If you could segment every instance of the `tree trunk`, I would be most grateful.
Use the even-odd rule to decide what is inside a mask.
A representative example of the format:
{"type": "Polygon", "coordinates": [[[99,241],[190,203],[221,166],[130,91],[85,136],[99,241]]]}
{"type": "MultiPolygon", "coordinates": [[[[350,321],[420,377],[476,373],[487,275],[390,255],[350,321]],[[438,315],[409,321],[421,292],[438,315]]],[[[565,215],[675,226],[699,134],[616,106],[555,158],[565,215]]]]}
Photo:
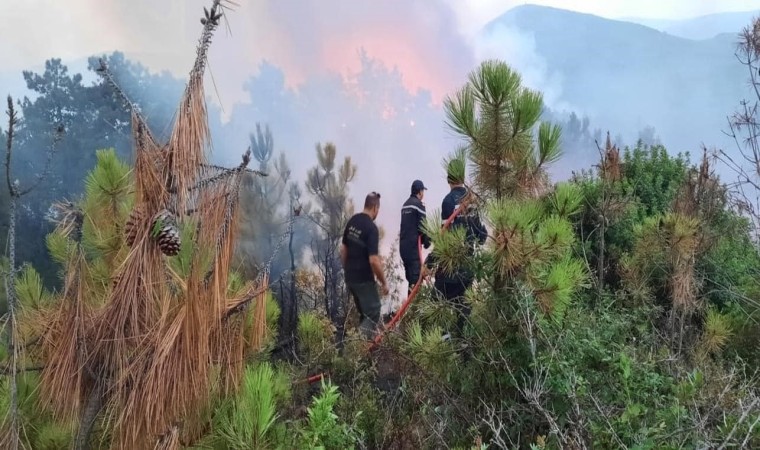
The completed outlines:
{"type": "Polygon", "coordinates": [[[96,420],[103,405],[103,388],[101,383],[97,383],[88,397],[84,408],[81,415],[79,427],[75,439],[74,450],[89,450],[89,439],[93,429],[96,420]]]}
{"type": "Polygon", "coordinates": [[[325,255],[323,272],[324,271],[323,281],[324,285],[323,291],[324,295],[324,300],[325,314],[331,318],[331,301],[329,289],[329,282],[330,278],[329,271],[329,258],[325,255]]]}
{"type": "Polygon", "coordinates": [[[292,338],[289,348],[294,350],[296,346],[297,333],[296,333],[298,317],[298,305],[299,299],[296,284],[296,275],[295,254],[293,248],[293,237],[294,233],[291,227],[289,239],[289,252],[291,264],[290,295],[290,307],[289,314],[287,318],[287,330],[288,338],[292,338]]]}
{"type": "Polygon", "coordinates": [[[501,297],[506,296],[506,291],[507,281],[506,277],[501,274],[498,270],[494,275],[493,282],[493,289],[496,294],[501,297]]]}
{"type": "Polygon", "coordinates": [[[602,214],[601,218],[600,233],[600,239],[598,252],[597,271],[597,276],[598,280],[597,284],[598,290],[598,299],[601,299],[604,289],[604,279],[605,257],[605,250],[606,218],[605,214],[602,214]]]}
{"type": "Polygon", "coordinates": [[[337,246],[337,240],[329,240],[330,249],[326,261],[326,266],[328,270],[329,278],[329,287],[328,291],[330,300],[330,305],[329,316],[336,329],[336,335],[338,343],[342,342],[345,329],[342,311],[342,297],[339,293],[339,278],[340,272],[339,263],[335,255],[335,249],[337,246]]]}
{"type": "Polygon", "coordinates": [[[16,328],[16,309],[17,303],[15,285],[16,272],[15,259],[15,237],[18,194],[15,188],[11,188],[10,199],[9,228],[8,234],[9,248],[9,266],[6,278],[6,288],[9,320],[7,329],[8,335],[8,349],[11,360],[10,371],[11,369],[10,384],[10,408],[11,422],[9,450],[18,450],[20,435],[19,431],[18,390],[17,384],[18,370],[17,371],[18,359],[17,348],[15,336],[16,328]]]}

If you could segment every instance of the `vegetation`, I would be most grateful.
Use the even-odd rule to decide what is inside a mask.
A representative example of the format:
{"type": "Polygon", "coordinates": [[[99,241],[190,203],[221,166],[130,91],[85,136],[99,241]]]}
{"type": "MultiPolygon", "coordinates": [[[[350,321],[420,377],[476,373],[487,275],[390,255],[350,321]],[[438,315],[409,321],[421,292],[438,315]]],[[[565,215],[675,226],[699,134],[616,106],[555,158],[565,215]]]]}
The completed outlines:
{"type": "MultiPolygon", "coordinates": [[[[737,192],[715,176],[716,159],[704,152],[698,163],[644,142],[621,149],[608,137],[595,167],[553,184],[547,172],[562,157],[562,128],[543,119],[543,95],[522,86],[520,76],[503,61],[486,61],[473,70],[464,86],[444,103],[449,125],[463,140],[449,160],[472,181],[469,207],[477,209],[488,224],[489,240],[474,252],[467,252],[463,230],[443,231],[438,213],[430,214],[427,225],[437,265],[465,267],[476,279],[464,298],[471,308],[463,335],[444,341],[441,334],[457,321],[456,305],[443,302],[429,284],[423,287],[396,331],[387,333],[381,345],[369,352],[356,331],[336,252],[345,220],[354,212],[348,190],[360,171],[330,143],[316,145],[316,163],[299,186],[282,153],[273,165],[274,139],[267,127],[258,126],[241,164],[229,170],[206,162],[209,133],[202,78],[210,37],[226,9],[218,0],[207,11],[197,57],[169,134],[158,134],[118,83],[106,60],[97,69],[129,112],[136,160],[131,164],[114,148],[98,150],[84,179],[81,199],[58,201],[50,214],[55,226],[44,241],[62,287],[51,290],[36,267],[14,256],[15,208],[24,190],[11,182],[3,208],[10,213],[5,294],[8,298],[0,386],[3,448],[59,449],[64,448],[248,449],[277,448],[752,448],[760,446],[760,380],[757,373],[760,257],[755,216],[737,206],[737,192]],[[294,239],[308,247],[311,265],[295,247],[294,239]],[[253,158],[260,164],[257,171],[246,168],[253,158]]],[[[760,21],[745,32],[745,50],[754,53],[760,21]]],[[[9,156],[17,124],[10,102],[9,156]]],[[[53,110],[44,125],[55,131],[59,118],[53,110]]]]}

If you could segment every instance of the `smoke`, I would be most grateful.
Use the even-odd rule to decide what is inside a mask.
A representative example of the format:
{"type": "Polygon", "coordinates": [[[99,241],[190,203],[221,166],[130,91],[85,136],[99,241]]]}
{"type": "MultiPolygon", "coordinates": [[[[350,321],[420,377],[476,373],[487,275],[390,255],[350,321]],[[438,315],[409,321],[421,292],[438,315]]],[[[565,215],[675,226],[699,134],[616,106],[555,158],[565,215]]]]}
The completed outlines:
{"type": "MultiPolygon", "coordinates": [[[[222,105],[224,120],[229,120],[234,104],[251,101],[243,86],[264,61],[282,70],[286,87],[297,90],[311,78],[337,75],[345,80],[355,76],[362,70],[361,52],[402,74],[401,85],[410,92],[428,91],[433,105],[440,106],[444,98],[464,82],[468,73],[485,57],[497,56],[537,75],[525,77],[543,90],[557,81],[546,75],[545,65],[536,54],[532,46],[521,48],[522,43],[530,43],[530,38],[511,29],[508,37],[515,40],[515,45],[502,45],[497,54],[490,50],[499,45],[497,33],[488,39],[477,39],[481,24],[499,11],[495,6],[474,8],[482,14],[475,17],[463,10],[461,4],[449,1],[405,0],[354,0],[350,2],[335,0],[279,0],[275,2],[237,2],[217,31],[209,57],[209,74],[206,78],[207,90],[212,102],[222,105]]],[[[168,70],[183,78],[192,64],[202,8],[208,5],[208,0],[165,1],[159,6],[145,0],[135,0],[127,5],[119,2],[98,2],[98,22],[82,21],[85,27],[98,35],[103,34],[100,24],[110,24],[108,34],[81,45],[92,54],[118,49],[155,71],[168,70]]]]}
{"type": "Polygon", "coordinates": [[[376,191],[382,194],[381,209],[377,222],[385,231],[382,247],[386,253],[397,237],[402,203],[409,197],[412,180],[421,179],[429,189],[425,199],[429,215],[440,214],[441,201],[449,191],[441,161],[462,142],[446,127],[442,99],[466,83],[467,74],[484,58],[498,56],[526,73],[526,82],[549,93],[546,98],[559,103],[559,78],[548,76],[545,62],[537,56],[529,36],[501,28],[481,39],[459,21],[457,15],[448,3],[423,0],[351,1],[288,0],[244,5],[229,17],[235,36],[234,42],[226,40],[212,48],[210,63],[219,87],[223,72],[226,82],[235,85],[229,76],[254,73],[239,83],[243,92],[225,112],[230,120],[214,131],[216,157],[225,164],[235,164],[248,142],[247,136],[257,122],[268,124],[272,130],[276,152],[284,152],[295,177],[301,182],[309,168],[316,165],[316,143],[335,142],[340,162],[347,155],[359,167],[349,195],[359,209],[367,192],[376,191]],[[514,44],[498,47],[498,40],[506,38],[514,44]],[[236,57],[236,68],[228,68],[236,57]]]}
{"type": "MultiPolygon", "coordinates": [[[[471,52],[456,30],[456,17],[451,9],[440,3],[423,0],[388,0],[381,2],[369,0],[357,0],[349,2],[334,0],[286,0],[274,2],[267,2],[263,8],[264,16],[256,19],[256,23],[265,22],[275,26],[275,39],[264,45],[272,47],[265,58],[284,68],[298,81],[327,70],[343,74],[361,69],[356,50],[363,48],[369,56],[381,60],[390,67],[396,66],[404,75],[404,86],[412,92],[421,88],[432,91],[434,97],[440,97],[459,81],[473,61],[471,52]]],[[[261,40],[252,44],[259,45],[261,40]]]]}
{"type": "Polygon", "coordinates": [[[560,72],[550,72],[546,60],[537,52],[535,37],[519,30],[502,22],[497,22],[488,26],[476,36],[474,48],[477,60],[497,59],[508,61],[512,68],[519,72],[523,81],[523,85],[532,89],[540,90],[543,94],[545,104],[552,109],[570,111],[583,112],[578,108],[574,107],[567,102],[562,100],[562,90],[563,78],[560,72]]]}
{"type": "MultiPolygon", "coordinates": [[[[460,14],[449,1],[410,0],[352,0],[281,0],[270,2],[239,2],[220,27],[210,51],[205,91],[211,100],[210,118],[214,142],[214,160],[227,165],[236,165],[248,144],[248,136],[258,121],[272,128],[276,153],[285,152],[295,178],[302,182],[308,169],[316,164],[315,144],[331,141],[337,145],[339,159],[349,155],[359,169],[351,190],[351,198],[359,207],[370,190],[382,193],[382,209],[377,223],[386,230],[383,246],[387,249],[398,233],[401,204],[409,197],[412,180],[421,178],[429,188],[426,200],[431,215],[438,209],[448,190],[441,162],[460,142],[447,128],[441,105],[446,95],[461,87],[470,71],[486,56],[503,58],[526,73],[526,79],[548,93],[547,98],[558,98],[562,90],[548,86],[558,80],[547,75],[546,66],[535,54],[529,38],[510,30],[508,38],[516,43],[496,50],[496,42],[503,30],[481,40],[474,38],[475,28],[463,26],[460,14]]],[[[192,64],[202,9],[208,0],[176,0],[156,3],[142,0],[127,3],[84,0],[66,16],[82,29],[103,39],[84,39],[70,44],[90,54],[100,54],[117,49],[156,72],[167,70],[183,78],[192,64]],[[98,20],[88,20],[87,11],[98,10],[98,20]]],[[[176,105],[177,98],[166,98],[167,104],[176,105]]],[[[169,97],[166,92],[156,92],[157,96],[169,97]]]]}
{"type": "MultiPolygon", "coordinates": [[[[739,84],[746,75],[724,81],[724,68],[736,64],[728,47],[723,59],[710,58],[707,67],[676,64],[684,52],[680,45],[672,56],[658,54],[660,39],[636,52],[626,52],[638,39],[605,42],[587,37],[588,25],[597,26],[597,21],[561,18],[567,29],[554,34],[541,18],[531,23],[495,19],[518,2],[511,0],[281,0],[240,2],[224,19],[210,51],[206,82],[215,161],[230,166],[238,164],[257,121],[272,127],[276,153],[285,153],[295,179],[302,182],[308,169],[316,164],[315,144],[331,141],[337,145],[339,159],[349,155],[359,169],[349,195],[359,207],[368,191],[379,191],[383,198],[378,224],[386,230],[383,246],[386,252],[398,233],[400,210],[414,179],[422,179],[429,188],[426,198],[429,214],[435,214],[448,190],[440,161],[461,143],[446,127],[441,101],[465,83],[467,75],[483,59],[499,58],[520,72],[526,86],[542,91],[546,105],[556,111],[571,111],[592,117],[593,127],[634,136],[642,127],[653,123],[670,149],[675,141],[693,150],[703,130],[714,128],[734,106],[733,94],[723,87],[739,84]],[[543,29],[534,36],[517,27],[543,29]]],[[[29,0],[11,8],[7,27],[0,31],[0,38],[13,43],[0,49],[7,71],[31,67],[48,57],[62,57],[67,65],[86,56],[120,50],[155,73],[165,70],[184,79],[194,59],[202,9],[210,0],[135,0],[128,2],[81,0],[52,4],[29,0]],[[31,16],[45,34],[25,32],[31,16]]],[[[557,175],[565,175],[597,154],[589,133],[557,175]]],[[[147,87],[140,94],[175,106],[180,92],[168,85],[147,87]]],[[[612,3],[563,2],[555,6],[586,10],[611,7],[612,3]]],[[[170,116],[161,107],[146,112],[152,120],[170,116]]],[[[594,36],[604,37],[618,25],[605,24],[594,36]]]]}
{"type": "MultiPolygon", "coordinates": [[[[297,89],[311,78],[336,74],[343,78],[355,76],[362,68],[360,49],[368,56],[401,73],[403,87],[412,93],[428,91],[433,105],[440,105],[444,97],[462,84],[468,72],[477,65],[478,57],[472,39],[480,26],[504,8],[498,0],[466,2],[415,0],[354,0],[350,2],[334,0],[279,0],[275,2],[253,1],[235,3],[216,34],[209,58],[209,74],[206,78],[208,97],[222,108],[223,120],[229,120],[235,103],[250,101],[243,85],[264,61],[282,70],[287,88],[297,89]]],[[[39,0],[30,0],[10,10],[14,23],[21,23],[23,18],[34,15],[36,22],[61,39],[43,41],[37,33],[9,41],[15,42],[0,54],[10,52],[7,67],[15,70],[29,67],[48,57],[63,57],[65,61],[118,50],[145,65],[154,73],[165,70],[184,78],[192,65],[202,9],[210,4],[208,0],[167,0],[158,3],[146,0],[128,2],[76,0],[64,5],[42,5],[39,0]]],[[[510,62],[518,62],[521,57],[509,57],[510,62]]]]}
{"type": "Polygon", "coordinates": [[[296,89],[287,88],[283,70],[265,62],[245,86],[250,101],[236,105],[231,114],[231,120],[218,132],[215,147],[236,150],[219,152],[221,159],[229,155],[230,164],[245,147],[247,134],[257,121],[271,126],[276,152],[284,152],[295,175],[302,180],[308,169],[316,165],[316,143],[334,142],[341,160],[348,155],[359,169],[351,188],[351,197],[356,205],[361,206],[368,191],[379,191],[382,196],[382,205],[378,223],[386,229],[386,243],[392,242],[398,230],[398,210],[409,195],[412,181],[420,177],[430,187],[429,198],[438,205],[447,190],[440,161],[455,145],[445,131],[442,110],[434,105],[430,93],[424,91],[413,94],[405,87],[400,73],[365,55],[360,60],[362,68],[358,73],[346,79],[335,74],[311,77],[296,89]]]}
{"type": "MultiPolygon", "coordinates": [[[[283,70],[287,88],[296,88],[312,77],[336,74],[347,77],[361,69],[359,50],[363,49],[368,55],[404,73],[403,86],[412,92],[422,89],[430,91],[434,101],[440,103],[444,95],[461,82],[465,74],[475,63],[472,51],[457,30],[457,15],[445,3],[420,0],[356,0],[349,2],[334,0],[279,0],[275,2],[239,2],[225,18],[218,31],[209,58],[208,92],[214,101],[222,104],[227,120],[233,104],[248,100],[242,86],[263,60],[283,70]]],[[[149,0],[135,0],[128,5],[105,2],[98,8],[100,21],[116,24],[107,42],[114,41],[113,34],[120,35],[125,45],[119,47],[129,56],[139,60],[154,70],[169,70],[176,74],[186,74],[190,67],[199,30],[202,7],[209,5],[207,0],[167,0],[159,12],[149,0]],[[162,18],[160,25],[153,22],[162,18]]]]}

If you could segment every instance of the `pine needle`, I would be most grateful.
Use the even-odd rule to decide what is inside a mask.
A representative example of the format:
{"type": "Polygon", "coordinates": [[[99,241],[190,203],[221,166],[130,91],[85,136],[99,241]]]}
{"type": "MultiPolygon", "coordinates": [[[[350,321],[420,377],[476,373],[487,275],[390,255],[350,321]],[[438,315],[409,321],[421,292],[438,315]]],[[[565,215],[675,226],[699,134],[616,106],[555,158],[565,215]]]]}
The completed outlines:
{"type": "Polygon", "coordinates": [[[42,408],[52,412],[54,417],[61,421],[73,420],[78,417],[84,392],[84,367],[86,363],[86,328],[89,320],[90,310],[85,300],[87,288],[82,281],[87,278],[87,268],[84,256],[80,249],[66,276],[62,298],[58,310],[52,311],[49,317],[48,331],[42,338],[42,356],[46,362],[41,374],[41,391],[40,400],[42,408]]]}

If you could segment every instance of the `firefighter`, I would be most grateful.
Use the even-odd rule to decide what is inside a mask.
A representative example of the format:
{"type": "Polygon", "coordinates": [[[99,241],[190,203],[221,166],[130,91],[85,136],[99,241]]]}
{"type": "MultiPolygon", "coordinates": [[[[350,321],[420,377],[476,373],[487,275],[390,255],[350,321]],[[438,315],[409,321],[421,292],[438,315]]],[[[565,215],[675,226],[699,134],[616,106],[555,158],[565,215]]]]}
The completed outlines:
{"type": "Polygon", "coordinates": [[[418,239],[421,239],[423,247],[427,249],[430,245],[430,238],[424,233],[423,226],[426,216],[426,210],[423,202],[424,194],[427,189],[421,180],[414,180],[411,186],[411,194],[402,207],[401,212],[401,219],[399,240],[399,251],[405,271],[405,277],[408,283],[408,293],[411,293],[413,287],[417,282],[419,278],[422,264],[420,257],[418,246],[418,239]]]}
{"type": "MultiPolygon", "coordinates": [[[[453,160],[447,166],[447,180],[451,190],[442,201],[442,218],[444,223],[461,205],[465,205],[448,227],[450,231],[462,227],[466,228],[466,239],[469,244],[470,255],[474,254],[476,245],[483,245],[487,237],[487,232],[474,205],[470,200],[468,190],[464,184],[464,163],[459,160],[453,160]]],[[[470,308],[464,298],[466,290],[472,285],[475,276],[470,269],[464,265],[459,265],[448,273],[440,267],[436,270],[434,285],[439,294],[448,301],[452,303],[457,310],[458,316],[456,327],[459,337],[461,337],[466,319],[470,316],[470,308]]],[[[431,269],[435,262],[435,256],[433,252],[426,261],[426,266],[431,269]]],[[[445,341],[452,336],[447,332],[442,336],[445,341]]]]}
{"type": "Polygon", "coordinates": [[[380,207],[380,194],[373,192],[366,196],[363,211],[354,215],[347,223],[344,232],[340,252],[345,278],[346,286],[353,297],[360,316],[360,332],[368,339],[372,339],[378,330],[381,317],[381,304],[380,295],[386,296],[390,293],[384,273],[383,264],[379,254],[379,231],[375,223],[380,207]]]}

